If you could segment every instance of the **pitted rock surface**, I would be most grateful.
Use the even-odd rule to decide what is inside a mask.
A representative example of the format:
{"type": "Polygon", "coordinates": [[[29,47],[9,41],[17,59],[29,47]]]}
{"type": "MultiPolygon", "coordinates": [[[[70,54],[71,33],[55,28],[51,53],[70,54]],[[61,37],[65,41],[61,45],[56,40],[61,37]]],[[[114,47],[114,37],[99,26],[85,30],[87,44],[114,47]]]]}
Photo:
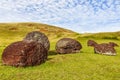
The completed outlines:
{"type": "Polygon", "coordinates": [[[117,44],[113,42],[105,43],[98,44],[94,41],[92,40],[88,40],[88,41],[87,45],[90,46],[94,47],[94,52],[99,54],[112,55],[116,55],[116,50],[114,48],[115,46],[119,46],[117,44]]]}
{"type": "Polygon", "coordinates": [[[60,39],[56,44],[56,49],[57,53],[62,54],[72,53],[76,53],[79,52],[82,47],[82,45],[77,41],[73,39],[69,38],[62,38],[64,39],[60,39]]]}
{"type": "Polygon", "coordinates": [[[35,31],[28,33],[24,39],[22,40],[27,42],[34,41],[35,41],[39,43],[43,44],[47,51],[48,51],[50,47],[50,43],[47,36],[45,34],[38,31],[35,31]]]}
{"type": "Polygon", "coordinates": [[[31,66],[38,65],[45,62],[47,58],[47,51],[42,44],[35,42],[27,42],[29,43],[22,41],[17,41],[19,42],[15,42],[6,47],[3,52],[2,57],[2,63],[5,65],[13,66],[17,67],[21,66],[19,67],[31,66]]]}

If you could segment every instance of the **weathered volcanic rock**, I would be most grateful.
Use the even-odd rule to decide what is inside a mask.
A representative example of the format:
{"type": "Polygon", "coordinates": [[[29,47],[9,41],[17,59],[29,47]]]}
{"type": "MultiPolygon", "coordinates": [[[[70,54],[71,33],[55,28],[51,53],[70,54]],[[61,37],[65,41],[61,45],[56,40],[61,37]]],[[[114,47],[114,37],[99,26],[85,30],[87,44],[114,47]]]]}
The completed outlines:
{"type": "Polygon", "coordinates": [[[20,67],[31,66],[38,65],[46,61],[47,57],[47,51],[42,44],[35,42],[31,42],[27,43],[23,41],[20,41],[13,43],[9,45],[9,46],[4,49],[2,56],[2,63],[5,65],[13,66],[17,67],[22,66],[20,67]]]}
{"type": "Polygon", "coordinates": [[[82,45],[77,41],[73,39],[69,38],[62,38],[64,39],[60,39],[56,44],[56,51],[60,54],[74,53],[79,52],[82,47],[82,45]]]}
{"type": "Polygon", "coordinates": [[[35,41],[39,43],[43,44],[47,51],[48,51],[50,47],[50,43],[47,36],[44,34],[38,31],[34,31],[29,33],[28,33],[24,39],[22,40],[25,41],[30,42],[31,41],[35,41]]]}
{"type": "Polygon", "coordinates": [[[117,54],[115,49],[114,48],[115,46],[119,46],[117,44],[113,42],[105,43],[98,44],[94,41],[92,40],[88,40],[87,45],[90,46],[94,47],[94,52],[99,54],[112,55],[116,55],[117,54]]]}

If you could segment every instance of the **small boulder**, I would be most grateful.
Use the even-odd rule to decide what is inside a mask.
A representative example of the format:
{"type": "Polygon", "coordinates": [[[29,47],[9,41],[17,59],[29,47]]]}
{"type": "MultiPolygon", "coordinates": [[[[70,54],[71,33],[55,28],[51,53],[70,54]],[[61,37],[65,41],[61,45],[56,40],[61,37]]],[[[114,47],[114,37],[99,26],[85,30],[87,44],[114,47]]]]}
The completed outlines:
{"type": "Polygon", "coordinates": [[[56,51],[60,54],[74,53],[80,52],[80,50],[82,47],[82,45],[77,41],[73,39],[69,38],[62,38],[64,39],[60,39],[56,44],[56,51]]]}
{"type": "Polygon", "coordinates": [[[47,36],[45,34],[38,31],[35,31],[28,33],[24,39],[22,40],[27,42],[34,41],[35,41],[39,43],[43,44],[47,51],[48,51],[50,47],[50,43],[47,36]]]}
{"type": "Polygon", "coordinates": [[[3,52],[2,57],[2,63],[5,65],[13,66],[17,67],[21,67],[30,66],[38,65],[45,62],[47,58],[47,51],[41,43],[34,42],[30,42],[18,41],[19,42],[15,42],[6,47],[3,52]]]}

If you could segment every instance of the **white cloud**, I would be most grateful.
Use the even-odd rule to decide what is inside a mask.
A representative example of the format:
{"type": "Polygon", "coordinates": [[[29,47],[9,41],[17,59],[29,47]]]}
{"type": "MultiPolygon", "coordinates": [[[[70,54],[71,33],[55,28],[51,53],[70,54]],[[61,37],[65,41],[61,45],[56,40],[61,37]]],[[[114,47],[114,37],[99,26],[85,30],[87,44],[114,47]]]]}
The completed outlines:
{"type": "Polygon", "coordinates": [[[78,32],[82,32],[91,31],[89,32],[98,31],[111,31],[120,30],[119,25],[120,25],[120,21],[117,19],[120,19],[120,4],[119,0],[98,0],[100,1],[94,0],[56,0],[2,0],[0,3],[0,22],[19,22],[28,21],[37,22],[41,22],[49,24],[56,25],[73,30],[78,32]],[[99,25],[99,29],[98,27],[99,25]],[[104,26],[104,30],[103,28],[104,26]],[[110,27],[112,28],[109,28],[110,27]],[[115,29],[112,29],[113,28],[115,29]],[[100,30],[97,30],[98,29],[100,30]]]}

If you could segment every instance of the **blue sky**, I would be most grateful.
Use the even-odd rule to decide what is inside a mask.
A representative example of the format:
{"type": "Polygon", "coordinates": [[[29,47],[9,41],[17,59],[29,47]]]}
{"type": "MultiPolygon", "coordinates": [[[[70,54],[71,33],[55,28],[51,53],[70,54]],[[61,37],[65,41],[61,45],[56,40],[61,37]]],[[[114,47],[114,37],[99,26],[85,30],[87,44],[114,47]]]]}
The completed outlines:
{"type": "Polygon", "coordinates": [[[80,33],[89,32],[103,32],[120,31],[120,0],[1,0],[0,3],[0,22],[37,22],[49,24],[58,26],[72,30],[80,33]]]}

